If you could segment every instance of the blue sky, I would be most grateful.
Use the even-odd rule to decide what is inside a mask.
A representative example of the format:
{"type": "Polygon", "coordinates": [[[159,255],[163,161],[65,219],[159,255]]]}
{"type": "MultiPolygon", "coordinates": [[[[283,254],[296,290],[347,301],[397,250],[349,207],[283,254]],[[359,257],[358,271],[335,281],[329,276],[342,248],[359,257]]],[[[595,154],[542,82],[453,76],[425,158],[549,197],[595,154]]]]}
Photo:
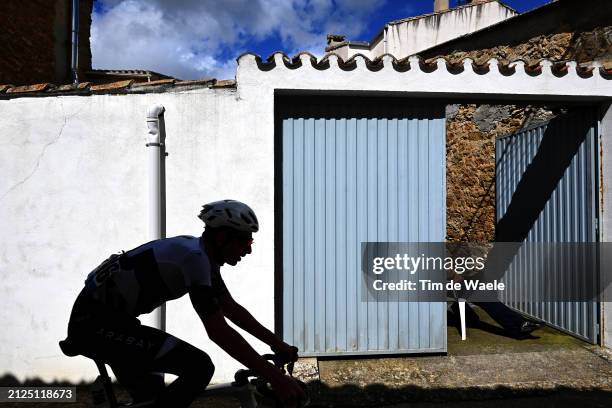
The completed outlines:
{"type": "MultiPolygon", "coordinates": [[[[100,69],[148,69],[184,79],[193,79],[206,77],[233,78],[235,71],[235,58],[245,51],[252,51],[265,57],[275,51],[283,51],[291,55],[301,51],[309,51],[317,55],[323,55],[327,33],[344,34],[351,40],[370,40],[388,21],[433,12],[433,0],[227,0],[220,2],[216,0],[95,0],[91,35],[93,67],[100,69]]],[[[520,12],[524,12],[548,3],[550,0],[502,0],[502,2],[520,12]]],[[[459,0],[450,0],[451,7],[459,0]]]]}

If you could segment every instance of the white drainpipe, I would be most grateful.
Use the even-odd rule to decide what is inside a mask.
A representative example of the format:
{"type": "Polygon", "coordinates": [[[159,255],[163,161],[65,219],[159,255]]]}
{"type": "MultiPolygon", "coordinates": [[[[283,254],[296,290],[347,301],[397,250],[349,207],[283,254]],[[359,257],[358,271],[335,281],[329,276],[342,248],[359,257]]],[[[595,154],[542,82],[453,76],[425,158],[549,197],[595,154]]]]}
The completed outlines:
{"type": "MultiPolygon", "coordinates": [[[[165,178],[165,156],[167,155],[165,151],[165,131],[164,114],[165,108],[161,105],[154,105],[149,108],[147,112],[147,118],[148,136],[146,146],[148,151],[149,171],[149,236],[150,240],[162,239],[166,237],[165,178]]],[[[166,309],[164,304],[153,312],[153,316],[155,327],[165,331],[166,309]]]]}

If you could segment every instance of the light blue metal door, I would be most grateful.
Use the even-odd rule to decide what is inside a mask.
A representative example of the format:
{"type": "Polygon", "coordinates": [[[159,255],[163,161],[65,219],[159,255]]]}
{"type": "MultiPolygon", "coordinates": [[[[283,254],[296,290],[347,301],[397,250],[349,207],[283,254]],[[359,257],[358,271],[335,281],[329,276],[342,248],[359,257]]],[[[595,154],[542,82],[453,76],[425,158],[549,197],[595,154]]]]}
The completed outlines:
{"type": "Polygon", "coordinates": [[[282,332],[286,341],[299,347],[302,355],[316,356],[346,354],[446,352],[446,303],[399,302],[389,299],[361,301],[360,242],[439,242],[445,239],[445,131],[444,106],[387,99],[312,97],[314,98],[276,99],[282,157],[282,332]]]}
{"type": "MultiPolygon", "coordinates": [[[[597,242],[597,151],[596,120],[593,111],[584,109],[497,140],[496,145],[496,197],[498,230],[500,223],[519,225],[529,218],[529,225],[523,227],[517,242],[597,242]]],[[[531,263],[539,260],[520,251],[507,271],[504,279],[507,284],[507,299],[525,299],[521,301],[508,302],[509,306],[545,321],[552,326],[592,343],[597,343],[598,306],[596,302],[554,301],[529,300],[534,287],[536,268],[531,263]]],[[[569,285],[581,285],[598,281],[582,275],[596,271],[576,268],[575,279],[555,279],[558,291],[570,293],[569,285]]],[[[558,264],[557,269],[573,266],[558,264]]]]}

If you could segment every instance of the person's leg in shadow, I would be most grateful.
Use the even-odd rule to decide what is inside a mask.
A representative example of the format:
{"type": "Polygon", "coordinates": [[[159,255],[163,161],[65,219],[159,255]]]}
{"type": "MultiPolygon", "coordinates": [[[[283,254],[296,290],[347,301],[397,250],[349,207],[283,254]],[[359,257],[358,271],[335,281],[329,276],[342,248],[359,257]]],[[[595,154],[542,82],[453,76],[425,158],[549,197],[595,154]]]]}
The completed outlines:
{"type": "MultiPolygon", "coordinates": [[[[496,322],[504,329],[504,333],[510,337],[517,338],[527,338],[535,330],[543,327],[545,325],[541,322],[538,322],[527,319],[501,302],[498,301],[494,302],[473,302],[473,304],[478,306],[482,309],[496,322]]],[[[478,315],[470,306],[466,301],[466,325],[473,327],[478,327],[484,325],[478,315]]],[[[456,302],[452,305],[451,309],[456,316],[459,316],[459,312],[458,303],[456,302]]]]}

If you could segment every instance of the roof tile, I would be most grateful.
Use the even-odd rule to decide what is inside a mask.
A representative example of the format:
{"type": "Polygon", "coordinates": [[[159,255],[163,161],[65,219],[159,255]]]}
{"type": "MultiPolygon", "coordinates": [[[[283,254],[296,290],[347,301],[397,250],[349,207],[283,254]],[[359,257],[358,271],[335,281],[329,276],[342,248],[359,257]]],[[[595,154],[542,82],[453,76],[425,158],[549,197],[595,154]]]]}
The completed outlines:
{"type": "Polygon", "coordinates": [[[210,85],[215,83],[215,79],[209,78],[209,79],[189,80],[183,80],[175,82],[175,85],[183,86],[192,85],[210,85]]]}
{"type": "Polygon", "coordinates": [[[18,93],[39,92],[43,92],[47,90],[49,88],[54,86],[50,83],[39,83],[41,84],[27,85],[19,86],[10,88],[5,92],[10,93],[18,93]]]}
{"type": "Polygon", "coordinates": [[[109,83],[93,85],[90,88],[90,90],[96,92],[94,91],[115,90],[120,90],[126,88],[127,88],[135,81],[131,80],[125,80],[121,81],[118,81],[109,83]]]}
{"type": "Polygon", "coordinates": [[[54,92],[69,92],[74,91],[77,89],[77,85],[73,84],[66,84],[60,85],[53,89],[54,92]]]}
{"type": "Polygon", "coordinates": [[[167,78],[169,79],[163,79],[147,82],[142,82],[134,83],[131,88],[137,88],[150,86],[154,86],[167,84],[170,85],[174,84],[176,80],[172,78],[167,78]]]}
{"type": "Polygon", "coordinates": [[[78,91],[88,91],[90,84],[91,86],[91,82],[80,82],[82,83],[74,84],[74,83],[58,85],[58,86],[51,89],[49,89],[53,92],[74,92],[83,93],[78,91]]]}
{"type": "Polygon", "coordinates": [[[217,80],[213,86],[213,88],[220,88],[235,87],[236,85],[236,81],[234,80],[229,79],[227,80],[217,80]]]}

